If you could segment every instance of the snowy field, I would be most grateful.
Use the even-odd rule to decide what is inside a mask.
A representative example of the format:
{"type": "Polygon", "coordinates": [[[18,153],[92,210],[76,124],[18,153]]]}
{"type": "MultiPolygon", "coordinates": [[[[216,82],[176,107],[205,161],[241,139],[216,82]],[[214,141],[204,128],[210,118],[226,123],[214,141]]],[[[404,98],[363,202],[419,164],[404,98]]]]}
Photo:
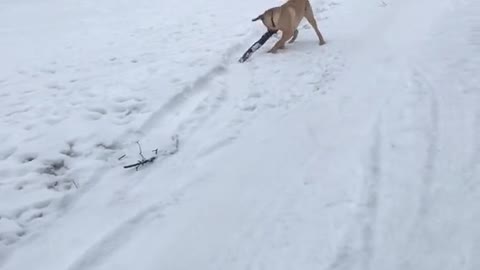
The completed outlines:
{"type": "Polygon", "coordinates": [[[266,31],[262,25],[250,20],[281,0],[202,1],[127,0],[0,0],[0,270],[164,269],[169,270],[207,269],[230,270],[290,269],[359,270],[480,270],[480,0],[310,0],[327,45],[320,47],[314,32],[304,20],[297,41],[275,55],[265,53],[279,37],[274,37],[244,64],[236,62],[246,49],[266,31]],[[147,159],[159,151],[156,162],[135,170],[122,168],[139,160],[138,140],[147,159]],[[178,138],[178,150],[172,137],[178,138]]]}

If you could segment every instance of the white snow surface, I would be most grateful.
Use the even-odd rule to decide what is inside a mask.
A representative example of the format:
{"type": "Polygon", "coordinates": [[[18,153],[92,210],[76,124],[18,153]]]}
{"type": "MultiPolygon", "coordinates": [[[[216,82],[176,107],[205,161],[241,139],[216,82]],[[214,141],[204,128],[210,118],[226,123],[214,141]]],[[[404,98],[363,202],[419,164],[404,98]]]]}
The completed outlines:
{"type": "Polygon", "coordinates": [[[269,7],[282,3],[274,0],[210,1],[120,0],[0,0],[0,270],[166,269],[170,270],[215,269],[436,270],[479,270],[480,262],[480,0],[310,0],[327,45],[320,47],[313,31],[305,21],[301,23],[299,39],[275,55],[265,53],[279,37],[273,37],[244,64],[236,62],[243,52],[266,31],[261,23],[249,21],[269,7]],[[137,140],[148,159],[158,147],[160,155],[154,163],[129,171],[122,167],[139,159],[137,140]],[[172,151],[171,136],[179,136],[179,152],[162,156],[162,151],[172,151]]]}

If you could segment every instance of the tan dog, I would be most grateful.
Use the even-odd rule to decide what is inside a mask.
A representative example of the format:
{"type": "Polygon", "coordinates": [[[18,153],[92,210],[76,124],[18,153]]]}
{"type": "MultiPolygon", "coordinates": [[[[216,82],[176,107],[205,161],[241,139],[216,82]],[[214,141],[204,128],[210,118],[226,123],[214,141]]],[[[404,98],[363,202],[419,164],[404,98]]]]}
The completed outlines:
{"type": "Polygon", "coordinates": [[[282,38],[267,52],[274,53],[279,49],[283,49],[285,47],[285,43],[290,39],[289,43],[293,43],[296,39],[298,35],[298,27],[302,19],[305,17],[309,23],[314,29],[318,37],[320,45],[324,45],[325,41],[318,28],[316,20],[314,17],[313,11],[311,6],[309,0],[288,0],[287,2],[280,6],[272,8],[267,10],[252,21],[262,20],[263,24],[271,31],[275,31],[280,30],[282,33],[282,38]]]}

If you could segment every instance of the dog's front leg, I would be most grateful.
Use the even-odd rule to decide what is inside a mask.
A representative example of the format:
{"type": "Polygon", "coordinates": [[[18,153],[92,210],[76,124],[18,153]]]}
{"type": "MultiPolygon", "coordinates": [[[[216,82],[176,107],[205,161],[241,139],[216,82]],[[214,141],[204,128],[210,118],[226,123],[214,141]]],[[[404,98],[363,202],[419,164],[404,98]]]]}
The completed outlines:
{"type": "Polygon", "coordinates": [[[307,5],[306,10],[305,17],[310,24],[314,29],[316,33],[319,40],[319,44],[322,45],[323,45],[326,43],[321,33],[318,28],[316,20],[314,16],[312,8],[309,2],[307,0],[307,5]]]}

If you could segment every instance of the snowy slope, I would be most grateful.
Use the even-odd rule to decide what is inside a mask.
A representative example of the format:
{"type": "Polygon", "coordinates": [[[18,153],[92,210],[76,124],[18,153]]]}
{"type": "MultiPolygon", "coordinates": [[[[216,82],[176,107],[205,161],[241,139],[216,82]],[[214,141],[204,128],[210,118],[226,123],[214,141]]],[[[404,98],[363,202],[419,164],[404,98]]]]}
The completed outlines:
{"type": "Polygon", "coordinates": [[[278,1],[198,1],[175,2],[142,0],[131,4],[127,1],[46,1],[0,2],[0,58],[0,99],[0,270],[45,269],[367,269],[480,269],[480,206],[480,142],[480,2],[473,0],[311,1],[328,45],[319,48],[313,30],[302,25],[299,40],[277,55],[264,54],[272,40],[243,65],[235,61],[265,30],[248,20],[278,1]],[[138,159],[135,141],[139,140],[148,156],[151,149],[169,147],[172,134],[180,137],[180,151],[136,172],[123,170],[121,166],[138,159]]]}

